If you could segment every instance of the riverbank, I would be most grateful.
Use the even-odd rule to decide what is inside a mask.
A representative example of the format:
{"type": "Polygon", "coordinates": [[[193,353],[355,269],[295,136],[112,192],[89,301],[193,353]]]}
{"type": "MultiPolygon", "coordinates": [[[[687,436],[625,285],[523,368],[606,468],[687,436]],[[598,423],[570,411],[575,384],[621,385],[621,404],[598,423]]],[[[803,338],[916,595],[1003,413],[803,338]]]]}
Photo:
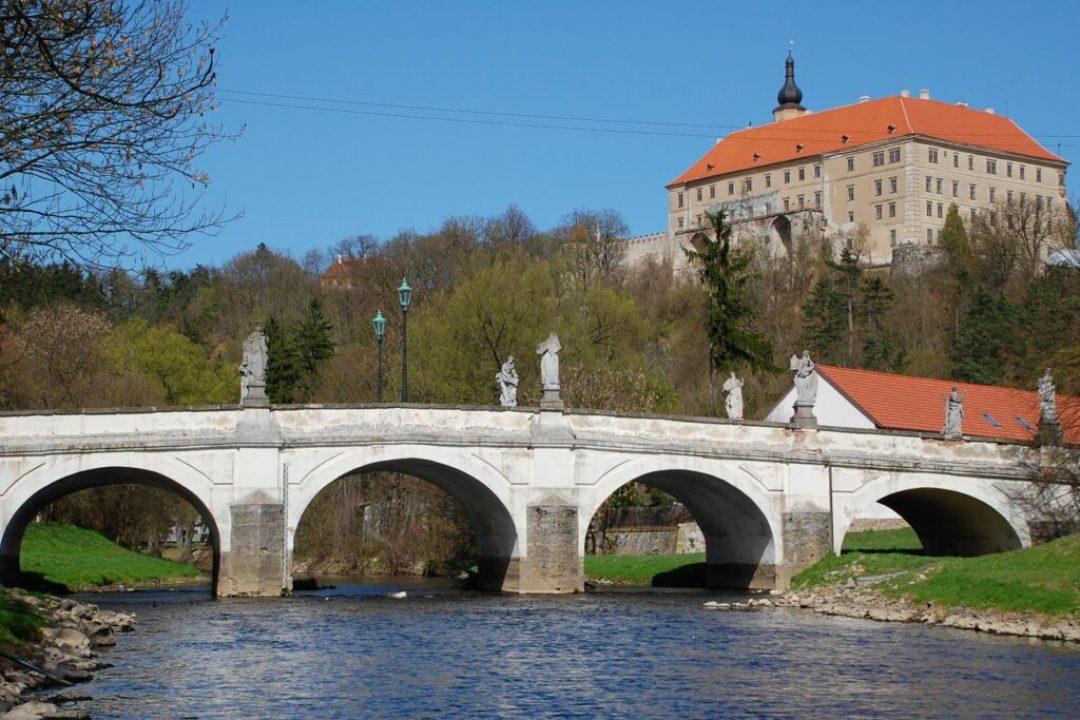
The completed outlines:
{"type": "Polygon", "coordinates": [[[132,614],[103,610],[94,605],[50,596],[36,595],[13,589],[0,591],[0,620],[3,624],[4,641],[0,643],[0,714],[0,720],[43,720],[49,718],[87,718],[88,714],[61,696],[45,696],[46,691],[92,680],[92,672],[107,665],[97,658],[96,649],[116,645],[115,634],[135,629],[136,617],[132,614]]]}
{"type": "Polygon", "coordinates": [[[47,523],[33,523],[27,527],[23,540],[20,558],[23,573],[31,582],[53,593],[143,588],[210,582],[197,568],[190,565],[148,556],[122,548],[95,531],[63,524],[47,523]]]}

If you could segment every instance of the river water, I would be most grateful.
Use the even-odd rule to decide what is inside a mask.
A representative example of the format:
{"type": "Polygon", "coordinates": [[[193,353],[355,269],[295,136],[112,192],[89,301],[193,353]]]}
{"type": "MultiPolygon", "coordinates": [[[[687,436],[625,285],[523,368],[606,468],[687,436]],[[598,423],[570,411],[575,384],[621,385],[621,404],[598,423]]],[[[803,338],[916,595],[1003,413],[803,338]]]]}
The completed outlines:
{"type": "Polygon", "coordinates": [[[93,696],[81,704],[97,720],[300,718],[337,719],[378,718],[979,718],[1080,717],[1080,647],[985,636],[963,631],[825,617],[794,610],[739,612],[705,611],[702,602],[723,596],[698,592],[602,592],[571,596],[499,596],[457,591],[440,582],[394,580],[392,586],[373,582],[299,594],[291,599],[210,601],[204,591],[185,590],[93,596],[100,606],[139,614],[137,631],[118,636],[118,646],[102,653],[112,665],[73,693],[93,696]],[[405,588],[406,599],[390,599],[385,594],[405,588]]]}

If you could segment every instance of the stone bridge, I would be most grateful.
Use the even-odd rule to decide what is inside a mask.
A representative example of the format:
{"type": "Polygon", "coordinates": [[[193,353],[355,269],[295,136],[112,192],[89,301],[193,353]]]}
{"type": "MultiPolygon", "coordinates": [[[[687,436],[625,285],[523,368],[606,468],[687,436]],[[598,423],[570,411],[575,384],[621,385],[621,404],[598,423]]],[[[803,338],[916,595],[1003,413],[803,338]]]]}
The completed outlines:
{"type": "Polygon", "coordinates": [[[960,442],[911,433],[834,428],[794,429],[778,424],[517,408],[406,406],[292,406],[0,414],[0,580],[18,574],[21,539],[26,526],[45,505],[76,490],[116,483],[137,483],[171,489],[191,502],[209,523],[215,552],[214,581],[216,596],[276,596],[291,588],[291,558],[295,532],[305,510],[320,491],[342,476],[359,471],[391,470],[416,476],[448,491],[463,507],[476,539],[482,588],[522,593],[568,593],[583,590],[582,557],[590,518],[615,490],[633,480],[659,488],[685,504],[702,529],[706,542],[707,581],[710,586],[784,588],[792,575],[831,550],[839,551],[850,522],[880,501],[910,522],[929,552],[948,554],[976,554],[1028,546],[1031,534],[1022,507],[1011,500],[1024,484],[1023,464],[1039,451],[1026,446],[969,438],[960,442]]]}

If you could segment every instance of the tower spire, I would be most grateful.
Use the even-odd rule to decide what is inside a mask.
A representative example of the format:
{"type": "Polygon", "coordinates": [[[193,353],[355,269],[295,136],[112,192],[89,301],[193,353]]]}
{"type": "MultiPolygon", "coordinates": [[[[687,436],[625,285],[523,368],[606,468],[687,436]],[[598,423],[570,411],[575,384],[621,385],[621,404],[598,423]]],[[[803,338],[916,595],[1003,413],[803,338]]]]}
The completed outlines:
{"type": "Polygon", "coordinates": [[[788,53],[785,63],[785,81],[777,96],[778,106],[773,110],[774,122],[800,116],[806,112],[805,108],[801,105],[803,94],[795,82],[795,61],[792,54],[793,40],[789,45],[788,53]]]}

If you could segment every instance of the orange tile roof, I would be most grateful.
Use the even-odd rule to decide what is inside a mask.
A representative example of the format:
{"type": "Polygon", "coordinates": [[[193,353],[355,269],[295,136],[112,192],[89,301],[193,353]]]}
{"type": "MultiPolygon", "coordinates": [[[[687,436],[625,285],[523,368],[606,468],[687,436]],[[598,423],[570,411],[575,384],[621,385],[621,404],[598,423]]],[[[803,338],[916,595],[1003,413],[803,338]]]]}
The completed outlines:
{"type": "Polygon", "coordinates": [[[1009,118],[979,110],[928,99],[893,96],[827,110],[731,133],[721,140],[689,169],[670,183],[669,187],[707,178],[850,149],[864,145],[915,135],[1065,164],[1065,160],[1048,151],[1009,118]]]}
{"type": "MultiPolygon", "coordinates": [[[[1037,392],[855,369],[818,364],[819,374],[861,410],[880,428],[939,433],[944,428],[945,402],[952,387],[956,386],[964,396],[964,416],[962,428],[965,435],[1029,441],[1034,438],[1040,414],[1037,392]],[[997,427],[987,419],[987,414],[1001,425],[997,427]],[[1027,423],[1027,427],[1020,423],[1018,418],[1027,423]]],[[[1056,400],[1067,443],[1080,443],[1080,397],[1059,395],[1056,400]]]]}

